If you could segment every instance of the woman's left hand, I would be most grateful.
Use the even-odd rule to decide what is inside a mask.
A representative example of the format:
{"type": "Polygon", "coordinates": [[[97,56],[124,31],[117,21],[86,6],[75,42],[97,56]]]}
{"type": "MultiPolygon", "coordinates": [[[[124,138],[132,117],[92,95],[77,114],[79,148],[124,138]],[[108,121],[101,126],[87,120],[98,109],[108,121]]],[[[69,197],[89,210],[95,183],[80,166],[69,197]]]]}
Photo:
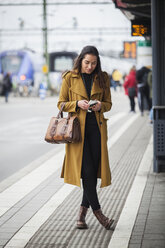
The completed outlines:
{"type": "Polygon", "coordinates": [[[92,110],[95,111],[99,111],[101,108],[101,102],[97,100],[97,104],[92,107],[92,110]]]}

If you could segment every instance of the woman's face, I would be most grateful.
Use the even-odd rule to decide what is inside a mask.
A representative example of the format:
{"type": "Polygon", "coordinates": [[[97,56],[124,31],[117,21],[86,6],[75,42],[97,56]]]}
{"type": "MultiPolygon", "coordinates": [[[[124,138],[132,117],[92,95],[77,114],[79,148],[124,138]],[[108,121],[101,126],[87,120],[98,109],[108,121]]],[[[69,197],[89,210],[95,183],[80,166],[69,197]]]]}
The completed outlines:
{"type": "Polygon", "coordinates": [[[81,73],[85,73],[90,74],[94,71],[97,65],[97,57],[94,55],[90,54],[86,54],[82,60],[81,69],[81,73]]]}

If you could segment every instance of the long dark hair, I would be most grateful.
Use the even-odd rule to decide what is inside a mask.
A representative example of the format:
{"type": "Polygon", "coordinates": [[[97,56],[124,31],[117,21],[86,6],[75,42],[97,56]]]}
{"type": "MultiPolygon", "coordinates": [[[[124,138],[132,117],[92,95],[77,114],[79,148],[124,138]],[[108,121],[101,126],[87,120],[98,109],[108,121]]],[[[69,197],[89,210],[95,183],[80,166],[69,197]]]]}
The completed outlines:
{"type": "Polygon", "coordinates": [[[78,73],[81,73],[81,69],[82,61],[86,54],[90,54],[96,56],[97,58],[97,64],[95,69],[93,73],[96,74],[97,74],[100,87],[104,89],[105,89],[105,80],[102,72],[100,59],[99,54],[99,53],[96,47],[92,46],[85,46],[82,50],[78,57],[76,58],[73,68],[73,70],[77,70],[78,73]]]}

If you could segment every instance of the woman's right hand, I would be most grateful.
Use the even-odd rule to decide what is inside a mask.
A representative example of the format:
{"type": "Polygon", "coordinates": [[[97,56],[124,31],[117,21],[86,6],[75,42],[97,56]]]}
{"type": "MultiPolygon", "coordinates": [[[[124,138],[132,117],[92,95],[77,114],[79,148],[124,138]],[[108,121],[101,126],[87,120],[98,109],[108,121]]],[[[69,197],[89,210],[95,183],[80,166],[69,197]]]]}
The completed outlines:
{"type": "Polygon", "coordinates": [[[78,102],[78,107],[79,107],[84,110],[88,110],[89,106],[88,101],[86,100],[81,100],[79,101],[78,102]]]}

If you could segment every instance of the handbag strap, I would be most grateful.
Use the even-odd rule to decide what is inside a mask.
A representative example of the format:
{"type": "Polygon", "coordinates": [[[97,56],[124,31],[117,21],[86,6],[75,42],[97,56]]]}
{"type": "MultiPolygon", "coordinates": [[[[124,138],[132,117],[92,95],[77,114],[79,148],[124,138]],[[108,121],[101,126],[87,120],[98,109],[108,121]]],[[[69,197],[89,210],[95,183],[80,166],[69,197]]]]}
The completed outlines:
{"type": "Polygon", "coordinates": [[[57,116],[58,120],[60,117],[63,118],[63,109],[66,103],[64,101],[61,105],[61,109],[60,109],[58,114],[57,116]]]}
{"type": "MultiPolygon", "coordinates": [[[[60,108],[59,112],[57,116],[57,119],[56,119],[50,131],[50,135],[53,137],[55,134],[57,128],[58,122],[58,120],[56,120],[64,117],[63,116],[63,109],[66,103],[67,102],[63,102],[61,105],[61,110],[60,108]]],[[[63,127],[62,133],[64,134],[68,126],[68,122],[71,116],[71,115],[68,111],[68,117],[66,119],[66,123],[63,127]]]]}
{"type": "MultiPolygon", "coordinates": [[[[66,102],[63,102],[61,105],[61,109],[60,109],[58,114],[57,116],[58,120],[59,118],[63,118],[63,109],[66,104],[66,102]]],[[[68,115],[67,119],[69,119],[71,117],[71,113],[69,112],[68,111],[68,115]]]]}

